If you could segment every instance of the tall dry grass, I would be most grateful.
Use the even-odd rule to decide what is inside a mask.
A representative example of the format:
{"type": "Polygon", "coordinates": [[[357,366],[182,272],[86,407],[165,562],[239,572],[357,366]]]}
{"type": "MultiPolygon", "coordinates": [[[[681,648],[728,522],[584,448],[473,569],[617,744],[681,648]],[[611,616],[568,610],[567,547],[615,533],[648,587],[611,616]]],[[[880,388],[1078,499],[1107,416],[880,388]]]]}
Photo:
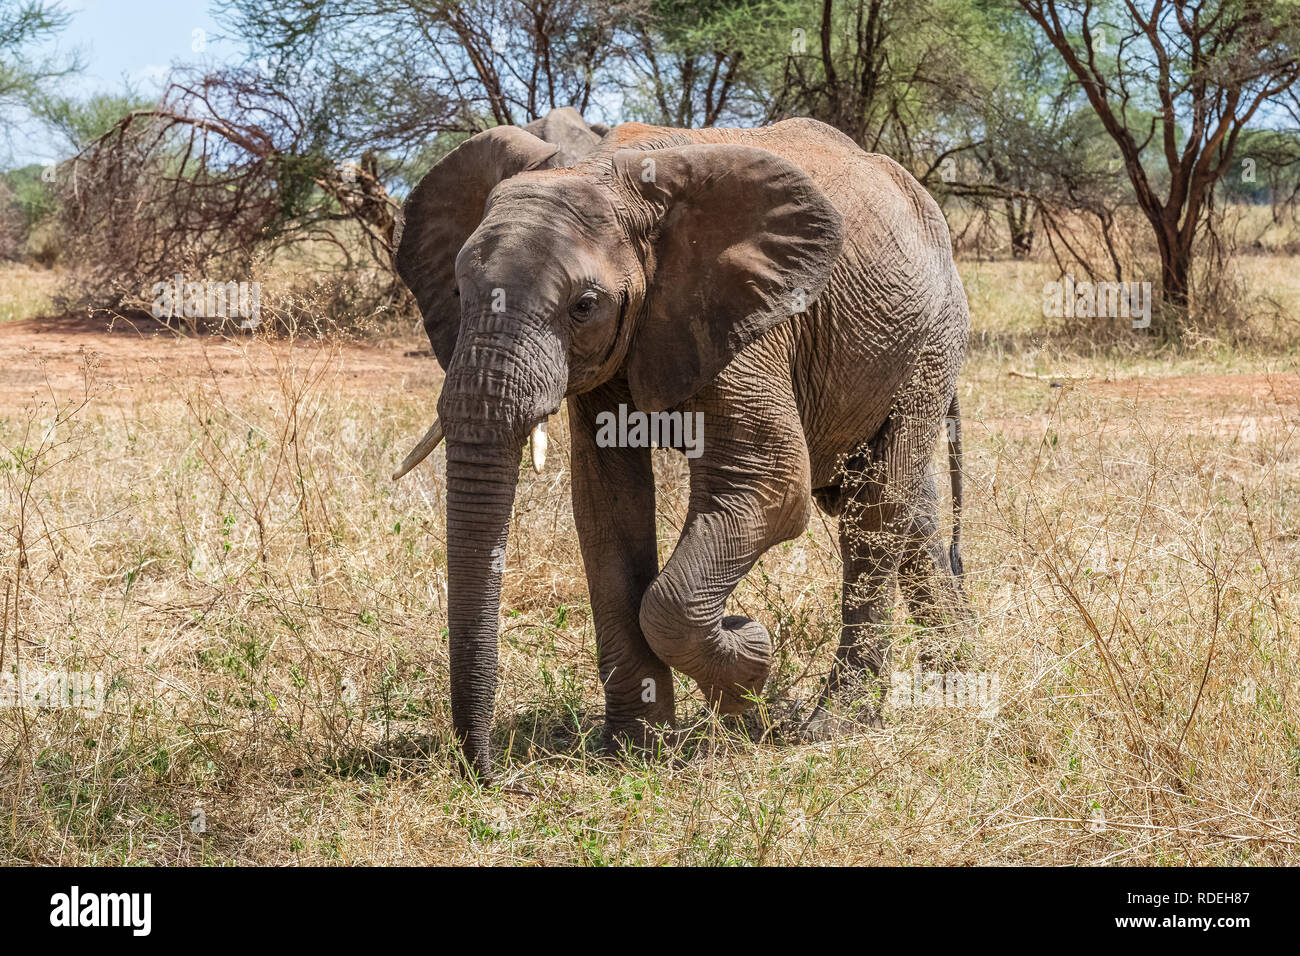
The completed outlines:
{"type": "MultiPolygon", "coordinates": [[[[807,745],[712,721],[693,687],[679,684],[679,718],[696,733],[663,759],[610,761],[595,750],[602,709],[587,591],[570,516],[566,424],[557,422],[549,472],[523,471],[506,565],[496,732],[507,786],[480,790],[457,773],[448,706],[442,453],[397,486],[386,477],[426,422],[440,379],[433,362],[414,360],[405,379],[357,379],[357,353],[336,340],[186,339],[193,360],[164,366],[125,387],[85,357],[82,377],[0,411],[0,601],[3,671],[73,670],[106,675],[103,714],[37,707],[0,708],[0,863],[1036,863],[1295,863],[1300,832],[1300,671],[1294,593],[1300,566],[1300,377],[1290,356],[1054,352],[1051,341],[1010,352],[996,333],[977,346],[961,382],[967,450],[966,568],[977,621],[969,666],[998,674],[1001,693],[996,717],[954,708],[890,709],[884,729],[807,745]]],[[[737,589],[732,605],[772,629],[778,658],[765,716],[773,722],[812,695],[838,637],[839,560],[833,525],[814,516],[806,536],[772,550],[737,589]]],[[[685,513],[685,463],[658,451],[661,553],[668,554],[685,513]]],[[[910,669],[919,633],[899,615],[897,667],[910,669]]],[[[1022,305],[975,291],[977,324],[1022,305]]]]}
{"type": "Polygon", "coordinates": [[[25,264],[0,261],[0,323],[27,318],[49,312],[58,281],[58,274],[51,270],[25,264]]]}

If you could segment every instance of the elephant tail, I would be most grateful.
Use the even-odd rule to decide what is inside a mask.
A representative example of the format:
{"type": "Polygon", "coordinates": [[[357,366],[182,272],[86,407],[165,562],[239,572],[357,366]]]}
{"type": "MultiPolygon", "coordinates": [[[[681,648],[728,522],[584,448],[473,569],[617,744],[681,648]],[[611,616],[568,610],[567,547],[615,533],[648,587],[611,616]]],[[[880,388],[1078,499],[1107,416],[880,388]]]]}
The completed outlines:
{"type": "Polygon", "coordinates": [[[957,395],[954,390],[945,421],[952,500],[953,524],[949,556],[952,573],[959,578],[963,575],[964,570],[960,552],[961,520],[963,501],[963,471],[960,409],[957,395]]]}

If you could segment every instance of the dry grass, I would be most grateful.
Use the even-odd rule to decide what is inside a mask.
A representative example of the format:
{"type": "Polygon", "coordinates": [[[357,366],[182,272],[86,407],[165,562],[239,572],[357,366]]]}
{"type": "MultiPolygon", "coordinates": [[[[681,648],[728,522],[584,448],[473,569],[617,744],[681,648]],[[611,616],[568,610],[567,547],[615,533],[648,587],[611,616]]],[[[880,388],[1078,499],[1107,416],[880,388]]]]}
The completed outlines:
{"type": "MultiPolygon", "coordinates": [[[[1058,266],[1053,261],[1000,259],[992,261],[969,260],[959,264],[974,321],[975,345],[994,351],[1001,349],[1019,352],[1047,348],[1089,356],[1094,360],[1110,361],[1117,355],[1139,355],[1145,350],[1145,339],[1132,335],[1128,320],[1044,318],[1044,285],[1062,278],[1058,266]]],[[[1197,315],[1196,329],[1190,332],[1184,345],[1212,356],[1216,362],[1232,362],[1240,347],[1281,351],[1300,338],[1300,278],[1293,257],[1274,253],[1236,257],[1214,275],[1219,312],[1212,316],[1197,315]]],[[[1125,281],[1140,281],[1130,275],[1125,281]]]]}
{"type": "Polygon", "coordinates": [[[51,270],[13,262],[0,262],[0,323],[13,320],[26,318],[47,313],[51,310],[53,298],[59,279],[59,274],[51,270]]]}
{"type": "MultiPolygon", "coordinates": [[[[970,298],[985,335],[962,380],[968,455],[967,570],[978,621],[974,665],[1000,675],[1000,711],[990,720],[959,709],[892,710],[884,730],[815,745],[757,741],[710,721],[693,687],[679,685],[679,714],[700,733],[666,760],[611,762],[594,752],[602,706],[586,590],[569,511],[566,431],[558,424],[549,472],[523,472],[506,567],[496,731],[509,787],[481,790],[459,777],[449,742],[441,453],[398,486],[386,476],[425,423],[437,384],[431,361],[405,381],[354,380],[355,350],[339,343],[187,340],[200,359],[125,380],[86,355],[81,379],[65,376],[0,412],[2,670],[73,669],[107,676],[103,714],[31,707],[0,709],[0,863],[1017,863],[1276,864],[1296,861],[1300,829],[1300,664],[1294,591],[1300,564],[1300,379],[1293,358],[1198,352],[1180,357],[1005,351],[1000,336],[1023,297],[974,282],[970,298]]],[[[733,605],[769,625],[778,645],[774,714],[812,691],[837,638],[839,567],[831,526],[815,516],[805,537],[771,551],[735,593],[733,605]]],[[[670,549],[684,511],[684,463],[661,451],[661,548],[670,549]]],[[[913,631],[899,622],[899,667],[911,666],[913,631]]]]}

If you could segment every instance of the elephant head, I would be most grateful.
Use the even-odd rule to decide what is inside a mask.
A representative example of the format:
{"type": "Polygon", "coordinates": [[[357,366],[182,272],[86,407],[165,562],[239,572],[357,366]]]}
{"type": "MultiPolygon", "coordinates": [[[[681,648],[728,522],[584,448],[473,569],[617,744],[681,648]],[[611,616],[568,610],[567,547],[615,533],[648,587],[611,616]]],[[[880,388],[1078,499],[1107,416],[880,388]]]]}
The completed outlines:
{"type": "Polygon", "coordinates": [[[421,305],[426,331],[447,374],[433,428],[404,464],[402,474],[447,438],[447,555],[453,722],[471,768],[482,775],[490,772],[489,735],[496,681],[500,581],[523,441],[567,398],[625,374],[636,406],[645,412],[670,408],[697,393],[746,345],[817,298],[840,252],[842,226],[839,214],[806,174],[789,161],[758,147],[731,144],[675,145],[654,149],[620,148],[613,142],[573,169],[542,169],[557,150],[520,128],[491,129],[464,143],[429,172],[409,198],[396,266],[421,305]]]}
{"type": "Polygon", "coordinates": [[[609,128],[603,124],[587,122],[574,107],[561,107],[552,110],[544,116],[525,125],[523,129],[548,143],[554,144],[559,148],[548,165],[559,166],[568,166],[580,160],[593,151],[609,128]]]}

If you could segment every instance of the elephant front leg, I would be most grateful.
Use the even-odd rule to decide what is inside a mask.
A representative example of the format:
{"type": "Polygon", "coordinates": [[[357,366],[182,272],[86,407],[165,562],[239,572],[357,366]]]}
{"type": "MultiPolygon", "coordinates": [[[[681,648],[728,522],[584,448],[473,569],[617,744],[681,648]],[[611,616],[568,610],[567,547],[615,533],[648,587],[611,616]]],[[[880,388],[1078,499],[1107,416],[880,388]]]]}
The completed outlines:
{"type": "Polygon", "coordinates": [[[762,691],[771,666],[772,646],[765,626],[742,616],[725,616],[725,604],[737,584],[769,547],[799,535],[806,528],[809,497],[809,471],[806,445],[791,396],[787,402],[757,402],[741,396],[726,402],[717,396],[688,405],[685,414],[703,413],[703,457],[692,461],[690,505],[681,535],[673,554],[644,596],[640,616],[641,629],[658,657],[695,680],[708,701],[724,714],[741,713],[762,691]]]}
{"type": "Polygon", "coordinates": [[[642,633],[639,618],[642,597],[658,571],[655,526],[655,497],[650,448],[600,448],[595,443],[597,414],[631,402],[624,385],[612,384],[569,399],[572,452],[572,489],[573,507],[589,589],[598,649],[599,673],[606,697],[606,723],[612,745],[621,740],[640,746],[651,740],[655,728],[674,723],[674,693],[670,668],[654,654],[642,633]]]}

